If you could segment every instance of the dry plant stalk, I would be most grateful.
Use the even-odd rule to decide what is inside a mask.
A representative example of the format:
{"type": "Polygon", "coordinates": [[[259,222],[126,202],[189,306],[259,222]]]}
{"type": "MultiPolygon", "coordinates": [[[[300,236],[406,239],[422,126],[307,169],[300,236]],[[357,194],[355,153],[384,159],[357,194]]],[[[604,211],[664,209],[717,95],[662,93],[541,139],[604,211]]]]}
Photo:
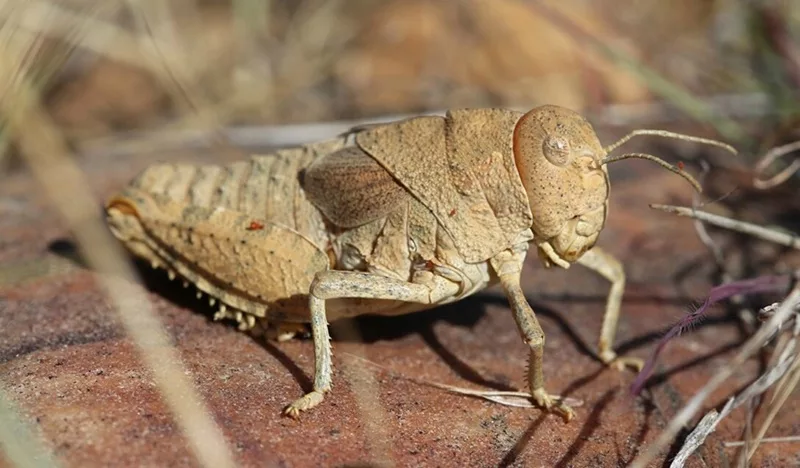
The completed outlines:
{"type": "MultiPolygon", "coordinates": [[[[87,189],[88,185],[76,165],[71,161],[69,152],[61,135],[43,110],[38,96],[28,80],[27,74],[31,55],[35,53],[40,44],[38,38],[29,36],[30,42],[20,44],[14,22],[8,21],[0,29],[0,115],[10,138],[16,143],[35,177],[74,233],[88,264],[98,273],[97,278],[109,295],[118,312],[122,323],[140,352],[170,410],[174,412],[179,426],[188,438],[190,447],[201,465],[211,467],[231,467],[235,464],[222,434],[187,375],[176,349],[170,345],[170,338],[151,308],[128,261],[97,215],[93,198],[87,189]]],[[[12,16],[18,11],[4,10],[5,15],[12,16]]]]}
{"type": "MultiPolygon", "coordinates": [[[[761,440],[762,443],[795,443],[800,442],[800,436],[788,436],[786,437],[766,437],[761,440]]],[[[726,447],[741,447],[746,445],[746,441],[734,441],[732,442],[725,442],[724,445],[726,447]]]]}
{"type": "Polygon", "coordinates": [[[766,169],[776,161],[783,157],[796,151],[800,150],[800,141],[796,141],[791,143],[771,149],[758,162],[755,167],[756,174],[753,181],[754,186],[759,189],[766,189],[774,187],[781,184],[787,180],[800,169],[800,159],[795,159],[786,167],[771,177],[765,179],[763,176],[766,169]]]}
{"type": "MultiPolygon", "coordinates": [[[[687,438],[681,449],[670,464],[670,468],[678,468],[683,466],[689,457],[704,441],[707,436],[713,432],[718,423],[735,409],[743,404],[752,402],[755,397],[765,392],[774,384],[788,375],[798,375],[797,370],[798,357],[797,326],[793,326],[792,338],[785,346],[780,349],[780,354],[777,362],[766,370],[763,375],[751,384],[738,395],[729,399],[720,412],[712,410],[705,415],[687,438]]],[[[770,423],[768,419],[763,425],[759,434],[749,451],[743,452],[749,460],[760,442],[764,432],[770,423]]],[[[795,312],[793,319],[796,324],[800,323],[795,312]]],[[[772,405],[772,411],[776,411],[781,405],[772,405]]]]}
{"type": "MultiPolygon", "coordinates": [[[[212,305],[220,304],[215,319],[235,319],[241,329],[289,337],[304,323],[311,322],[316,360],[313,391],[289,405],[284,412],[295,417],[319,404],[331,387],[332,356],[327,321],[367,314],[403,314],[462,299],[494,283],[502,284],[523,338],[530,348],[528,384],[535,403],[571,419],[574,410],[545,389],[543,366],[544,334],[520,286],[521,267],[532,243],[545,267],[581,264],[612,282],[599,341],[599,359],[617,368],[642,366],[639,359],[618,357],[612,348],[625,280],[621,263],[594,245],[607,217],[609,185],[607,163],[633,157],[651,159],[683,176],[699,189],[692,177],[650,155],[632,154],[610,159],[587,120],[575,112],[556,106],[543,106],[526,113],[500,109],[467,109],[358,128],[332,139],[277,151],[225,166],[178,164],[162,164],[149,167],[107,203],[108,222],[115,235],[135,254],[206,295],[212,305]]],[[[713,142],[733,152],[730,146],[713,142]]]]}
{"type": "Polygon", "coordinates": [[[789,318],[794,309],[800,302],[800,288],[796,285],[778,308],[775,313],[742,347],[739,352],[705,384],[676,415],[659,435],[631,464],[631,468],[644,468],[673,441],[678,432],[689,423],[691,419],[700,409],[703,402],[721,385],[746,361],[765,345],[784,321],[789,318]]]}
{"type": "MultiPolygon", "coordinates": [[[[513,407],[532,408],[536,406],[532,402],[532,395],[527,392],[511,391],[479,390],[460,387],[455,386],[432,381],[415,378],[395,372],[374,362],[368,360],[362,356],[349,353],[343,353],[361,363],[384,371],[393,377],[412,382],[419,385],[428,386],[444,390],[453,393],[466,396],[470,396],[482,399],[506,406],[513,407]]],[[[585,403],[581,400],[565,396],[564,400],[569,406],[574,407],[582,406],[585,403]]]]}
{"type": "Polygon", "coordinates": [[[14,403],[0,383],[0,423],[0,453],[17,468],[55,468],[59,466],[53,458],[49,449],[44,447],[33,434],[28,424],[19,417],[19,412],[14,403]]]}

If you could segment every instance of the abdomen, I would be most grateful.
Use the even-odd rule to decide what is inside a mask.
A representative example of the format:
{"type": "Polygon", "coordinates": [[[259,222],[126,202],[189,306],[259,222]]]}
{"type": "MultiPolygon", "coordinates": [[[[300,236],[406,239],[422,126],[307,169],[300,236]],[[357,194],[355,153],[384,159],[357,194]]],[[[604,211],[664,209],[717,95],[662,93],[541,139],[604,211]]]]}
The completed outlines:
{"type": "Polygon", "coordinates": [[[152,194],[163,195],[176,202],[204,208],[220,207],[236,211],[286,227],[307,238],[323,251],[327,249],[328,239],[322,215],[308,200],[300,184],[298,174],[336,142],[326,142],[318,145],[277,151],[271,154],[254,156],[247,160],[224,165],[160,164],[149,167],[131,182],[131,186],[152,194]]]}

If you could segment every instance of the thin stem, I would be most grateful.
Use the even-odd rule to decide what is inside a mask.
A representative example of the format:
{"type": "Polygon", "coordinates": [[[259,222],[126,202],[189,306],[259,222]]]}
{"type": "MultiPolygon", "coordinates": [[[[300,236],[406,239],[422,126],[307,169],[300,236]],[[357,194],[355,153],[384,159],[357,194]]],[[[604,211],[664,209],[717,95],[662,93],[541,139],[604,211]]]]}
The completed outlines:
{"type": "Polygon", "coordinates": [[[686,207],[681,207],[672,205],[652,204],[649,207],[682,216],[701,220],[717,226],[753,236],[764,240],[796,249],[800,249],[800,240],[797,236],[762,227],[757,225],[701,211],[686,207]]]}
{"type": "Polygon", "coordinates": [[[676,415],[659,435],[631,464],[631,468],[644,468],[673,441],[675,437],[701,408],[702,403],[734,373],[743,363],[757,352],[770,338],[776,329],[794,311],[794,307],[800,302],[800,284],[796,284],[790,293],[767,323],[758,329],[756,333],[743,345],[738,353],[722,368],[713,375],[707,384],[698,391],[676,415]]]}
{"type": "Polygon", "coordinates": [[[755,173],[753,184],[757,189],[768,189],[780,185],[800,169],[800,159],[795,159],[790,165],[768,179],[763,179],[763,174],[766,168],[778,159],[784,156],[800,149],[800,140],[792,143],[774,148],[767,152],[762,159],[758,161],[754,168],[755,173]]]}

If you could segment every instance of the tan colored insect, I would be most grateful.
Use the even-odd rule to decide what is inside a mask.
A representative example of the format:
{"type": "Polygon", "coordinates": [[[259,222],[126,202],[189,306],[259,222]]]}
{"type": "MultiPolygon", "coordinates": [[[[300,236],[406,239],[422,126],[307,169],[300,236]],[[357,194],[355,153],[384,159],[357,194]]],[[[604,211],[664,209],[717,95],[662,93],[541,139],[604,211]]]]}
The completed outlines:
{"type": "MultiPolygon", "coordinates": [[[[608,209],[609,181],[605,163],[627,157],[657,158],[638,154],[609,158],[589,123],[577,113],[555,106],[542,106],[525,114],[501,109],[453,110],[444,117],[422,117],[360,129],[330,140],[279,151],[222,167],[166,164],[149,167],[107,204],[107,218],[113,232],[133,253],[193,284],[220,306],[215,318],[235,318],[243,330],[270,329],[288,337],[301,323],[311,323],[316,361],[313,391],[287,406],[285,413],[294,416],[319,404],[331,387],[331,353],[327,321],[367,314],[399,315],[462,299],[494,283],[502,284],[524,341],[530,346],[529,387],[536,404],[571,418],[574,411],[545,390],[542,361],[545,336],[520,286],[520,272],[530,244],[535,246],[545,266],[580,263],[612,282],[599,341],[599,359],[618,368],[641,366],[641,360],[618,357],[612,349],[625,279],[620,262],[594,245],[605,223],[608,209]]],[[[661,164],[697,183],[688,175],[658,159],[661,164]]],[[[690,140],[726,146],[709,140],[684,137],[690,140]]]]}

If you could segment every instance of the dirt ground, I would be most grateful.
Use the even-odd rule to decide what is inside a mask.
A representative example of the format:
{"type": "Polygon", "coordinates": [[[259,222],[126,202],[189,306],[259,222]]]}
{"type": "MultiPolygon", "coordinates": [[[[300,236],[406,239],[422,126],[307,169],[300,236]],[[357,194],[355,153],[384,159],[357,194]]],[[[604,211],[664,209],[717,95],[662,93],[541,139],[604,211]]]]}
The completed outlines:
{"type": "MultiPolygon", "coordinates": [[[[523,389],[527,354],[509,310],[497,289],[437,310],[396,318],[367,318],[358,321],[364,340],[334,339],[334,391],[320,408],[296,421],[280,417],[281,408],[310,387],[314,351],[310,340],[263,344],[225,324],[211,321],[209,308],[158,272],[141,269],[148,293],[198,387],[243,466],[369,466],[387,457],[400,466],[624,466],[656,435],[682,405],[732,353],[744,338],[735,318],[720,308],[707,321],[669,346],[646,394],[634,399],[626,391],[634,375],[605,369],[593,356],[607,285],[586,270],[544,271],[532,256],[525,267],[524,286],[547,334],[545,368],[549,389],[582,401],[575,420],[568,424],[535,409],[511,408],[413,383],[411,378],[477,389],[523,389]],[[361,354],[374,365],[380,412],[361,413],[353,389],[361,354]],[[378,432],[369,418],[381,416],[378,432]]],[[[4,265],[0,283],[0,371],[10,393],[66,466],[195,466],[190,452],[90,271],[83,268],[70,236],[27,174],[19,173],[0,186],[0,264],[4,265]]],[[[640,161],[614,168],[610,219],[599,244],[622,259],[629,277],[616,346],[624,354],[646,357],[654,343],[680,315],[709,290],[710,259],[689,222],[656,213],[646,206],[651,202],[686,202],[689,193],[683,180],[640,161]]],[[[101,158],[82,161],[99,203],[149,162],[173,159],[224,161],[241,155],[224,153],[154,154],[111,161],[101,158]]],[[[729,466],[737,452],[722,443],[739,439],[743,422],[739,411],[724,421],[691,461],[689,466],[729,466]]],[[[753,466],[791,466],[798,463],[796,445],[767,443],[760,448],[753,466]]],[[[751,361],[703,407],[708,410],[755,377],[759,364],[751,361]]],[[[799,403],[794,398],[772,427],[770,435],[797,434],[799,403]]]]}

